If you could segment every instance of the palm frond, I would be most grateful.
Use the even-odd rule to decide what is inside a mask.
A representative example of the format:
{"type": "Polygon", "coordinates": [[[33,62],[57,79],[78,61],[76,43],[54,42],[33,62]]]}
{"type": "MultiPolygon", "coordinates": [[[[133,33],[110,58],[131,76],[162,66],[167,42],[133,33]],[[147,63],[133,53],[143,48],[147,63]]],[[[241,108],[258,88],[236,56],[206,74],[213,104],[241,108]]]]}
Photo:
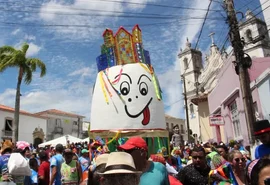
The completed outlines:
{"type": "Polygon", "coordinates": [[[29,44],[25,43],[22,45],[22,47],[21,51],[22,51],[25,56],[29,47],[29,44]]]}
{"type": "Polygon", "coordinates": [[[37,66],[39,69],[40,67],[41,72],[40,70],[40,77],[44,77],[42,76],[46,75],[46,66],[40,59],[34,58],[29,58],[27,61],[28,65],[30,65],[32,70],[35,71],[37,66]]]}
{"type": "Polygon", "coordinates": [[[27,83],[27,85],[31,83],[32,79],[32,71],[30,67],[29,66],[25,66],[23,70],[24,70],[24,81],[26,85],[27,83]]]}
{"type": "Polygon", "coordinates": [[[14,58],[12,56],[8,56],[10,57],[7,57],[0,61],[0,73],[1,73],[6,70],[6,69],[10,67],[14,67],[19,66],[15,63],[17,62],[14,62],[14,58]]]}
{"type": "Polygon", "coordinates": [[[4,46],[0,47],[0,54],[3,54],[4,53],[12,55],[13,53],[17,51],[16,49],[10,46],[4,46]]]}

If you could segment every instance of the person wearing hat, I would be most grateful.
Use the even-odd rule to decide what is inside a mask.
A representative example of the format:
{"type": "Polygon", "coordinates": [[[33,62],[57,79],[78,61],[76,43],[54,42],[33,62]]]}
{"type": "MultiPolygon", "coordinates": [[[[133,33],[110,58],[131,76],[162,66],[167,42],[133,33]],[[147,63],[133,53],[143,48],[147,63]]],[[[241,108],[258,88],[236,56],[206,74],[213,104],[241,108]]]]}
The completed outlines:
{"type": "Polygon", "coordinates": [[[105,172],[105,168],[108,160],[109,154],[102,154],[98,156],[97,156],[93,162],[94,162],[94,164],[90,166],[88,170],[88,174],[87,185],[99,185],[102,178],[101,174],[99,173],[103,173],[105,172]]]}
{"type": "Polygon", "coordinates": [[[7,167],[8,161],[12,152],[13,145],[11,141],[10,140],[6,140],[2,145],[2,147],[0,159],[0,171],[1,181],[9,182],[12,181],[11,175],[10,175],[8,170],[7,167]]]}
{"type": "Polygon", "coordinates": [[[61,173],[62,179],[61,178],[62,184],[63,185],[67,184],[70,185],[77,185],[82,182],[82,172],[81,167],[78,161],[72,160],[74,154],[71,149],[68,148],[64,150],[64,155],[65,161],[66,162],[62,163],[61,169],[61,173]]]}
{"type": "Polygon", "coordinates": [[[126,141],[126,143],[118,147],[118,150],[124,151],[130,154],[133,158],[136,168],[138,171],[142,171],[143,173],[140,178],[140,185],[150,185],[148,184],[155,185],[169,185],[168,173],[165,166],[160,163],[155,162],[147,160],[147,154],[148,148],[146,143],[145,140],[140,137],[132,137],[126,141]]]}
{"type": "Polygon", "coordinates": [[[80,164],[83,172],[86,171],[87,171],[91,161],[90,162],[89,155],[89,151],[87,149],[83,149],[81,152],[82,155],[79,159],[80,164]]]}
{"type": "Polygon", "coordinates": [[[254,131],[254,135],[260,140],[262,144],[256,147],[255,152],[255,157],[256,159],[261,158],[265,156],[270,154],[270,124],[268,120],[261,120],[256,122],[255,121],[254,131]]]}
{"type": "MultiPolygon", "coordinates": [[[[107,162],[105,169],[103,173],[99,173],[103,175],[102,184],[103,185],[134,185],[143,184],[140,180],[140,176],[142,172],[138,171],[135,166],[133,158],[131,155],[125,152],[113,152],[109,154],[107,162]]],[[[150,183],[151,185],[155,185],[154,183],[150,183]]],[[[155,179],[151,179],[152,181],[155,179]]]]}

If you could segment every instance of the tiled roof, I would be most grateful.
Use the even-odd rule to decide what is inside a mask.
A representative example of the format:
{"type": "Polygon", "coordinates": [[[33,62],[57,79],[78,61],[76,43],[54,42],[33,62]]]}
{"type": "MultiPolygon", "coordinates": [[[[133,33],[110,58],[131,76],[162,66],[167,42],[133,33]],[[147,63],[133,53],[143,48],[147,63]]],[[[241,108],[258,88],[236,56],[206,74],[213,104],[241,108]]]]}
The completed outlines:
{"type": "Polygon", "coordinates": [[[55,109],[52,109],[44,111],[40,112],[34,114],[38,115],[49,114],[60,115],[72,117],[77,117],[75,118],[81,117],[79,118],[84,118],[84,116],[72,113],[65,112],[60,110],[55,109]]]}
{"type": "MultiPolygon", "coordinates": [[[[23,110],[20,110],[20,114],[29,116],[34,117],[45,119],[48,119],[46,117],[34,114],[31,113],[23,110]]],[[[3,105],[0,104],[0,110],[8,112],[10,112],[14,113],[15,111],[15,109],[14,108],[3,105]]]]}

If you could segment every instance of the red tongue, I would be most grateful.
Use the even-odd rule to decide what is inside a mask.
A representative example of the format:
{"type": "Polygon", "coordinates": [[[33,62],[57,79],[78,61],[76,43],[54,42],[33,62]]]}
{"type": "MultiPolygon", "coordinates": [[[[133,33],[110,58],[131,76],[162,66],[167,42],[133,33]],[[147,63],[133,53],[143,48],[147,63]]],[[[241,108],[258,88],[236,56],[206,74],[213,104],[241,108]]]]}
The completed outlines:
{"type": "Polygon", "coordinates": [[[142,123],[143,125],[147,125],[149,123],[150,119],[150,111],[148,106],[144,109],[143,114],[143,118],[142,123]]]}

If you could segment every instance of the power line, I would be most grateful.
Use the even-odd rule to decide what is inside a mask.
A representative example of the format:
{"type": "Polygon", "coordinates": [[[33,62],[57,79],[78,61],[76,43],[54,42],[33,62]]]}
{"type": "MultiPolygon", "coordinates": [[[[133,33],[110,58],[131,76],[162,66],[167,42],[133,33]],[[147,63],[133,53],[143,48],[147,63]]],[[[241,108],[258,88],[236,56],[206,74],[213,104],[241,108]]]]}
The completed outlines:
{"type": "MultiPolygon", "coordinates": [[[[66,27],[67,28],[103,28],[107,26],[105,25],[98,26],[86,25],[69,25],[61,24],[63,25],[49,24],[28,24],[13,22],[1,22],[0,20],[0,24],[10,25],[17,26],[34,27],[53,27],[57,29],[58,28],[66,27]]],[[[170,22],[164,22],[148,24],[140,24],[140,27],[149,26],[166,25],[170,24],[179,23],[178,21],[174,21],[170,22]]],[[[121,25],[124,27],[134,27],[134,25],[121,25]]],[[[193,24],[178,24],[181,25],[195,25],[195,23],[193,24]]],[[[120,27],[111,27],[111,29],[118,28],[120,27]]]]}
{"type": "MultiPolygon", "coordinates": [[[[90,11],[102,13],[106,12],[110,13],[127,14],[137,15],[154,16],[170,16],[168,17],[176,16],[180,16],[182,15],[172,14],[168,15],[164,14],[158,14],[150,13],[152,14],[147,13],[143,13],[129,12],[125,12],[112,10],[108,10],[92,9],[80,8],[68,7],[68,10],[72,10],[72,11],[76,10],[77,11],[90,11]]],[[[62,12],[57,12],[45,11],[45,13],[44,10],[41,12],[36,12],[34,11],[30,13],[34,13],[49,14],[66,15],[83,15],[80,13],[74,14],[68,13],[70,14],[58,14],[62,12]]],[[[59,8],[59,7],[54,6],[50,6],[46,8],[49,10],[61,11],[64,10],[59,8]],[[52,9],[49,9],[50,8],[52,9]]],[[[41,8],[41,6],[40,6],[39,6],[28,5],[23,7],[27,8],[41,8]]],[[[18,10],[8,10],[4,9],[6,11],[12,11],[17,12],[18,10]]],[[[16,4],[15,6],[18,6],[20,8],[22,7],[16,4]]],[[[4,2],[0,2],[0,4],[2,3],[4,2]]],[[[30,10],[26,10],[24,11],[28,11],[30,10]]],[[[20,11],[22,11],[23,10],[19,10],[20,11]]],[[[89,15],[88,13],[87,15],[89,15]]]]}
{"type": "MultiPolygon", "coordinates": [[[[179,18],[175,16],[171,16],[169,17],[168,15],[164,16],[141,16],[143,15],[138,16],[134,15],[125,15],[107,14],[97,14],[79,13],[74,14],[70,13],[66,13],[52,12],[41,12],[37,11],[19,10],[12,10],[0,9],[0,11],[9,12],[16,12],[29,13],[46,14],[64,15],[73,16],[88,16],[105,17],[114,17],[129,18],[133,18],[140,19],[138,18],[147,19],[175,19],[179,20],[180,19],[185,20],[192,19],[196,20],[205,19],[201,17],[187,17],[179,18]]],[[[207,19],[216,20],[223,20],[223,18],[209,18],[207,19]]]]}
{"type": "MultiPolygon", "coordinates": [[[[192,10],[199,11],[212,11],[217,12],[222,10],[213,10],[215,9],[211,10],[203,9],[190,7],[178,6],[174,6],[166,5],[151,3],[146,3],[130,2],[123,1],[109,0],[92,0],[90,1],[84,1],[86,2],[90,2],[90,3],[95,1],[98,2],[102,1],[104,2],[108,2],[122,4],[138,5],[143,6],[152,6],[165,8],[182,9],[192,10]]],[[[21,1],[16,1],[18,2],[0,2],[1,3],[11,4],[15,3],[19,3],[21,1]]]]}

